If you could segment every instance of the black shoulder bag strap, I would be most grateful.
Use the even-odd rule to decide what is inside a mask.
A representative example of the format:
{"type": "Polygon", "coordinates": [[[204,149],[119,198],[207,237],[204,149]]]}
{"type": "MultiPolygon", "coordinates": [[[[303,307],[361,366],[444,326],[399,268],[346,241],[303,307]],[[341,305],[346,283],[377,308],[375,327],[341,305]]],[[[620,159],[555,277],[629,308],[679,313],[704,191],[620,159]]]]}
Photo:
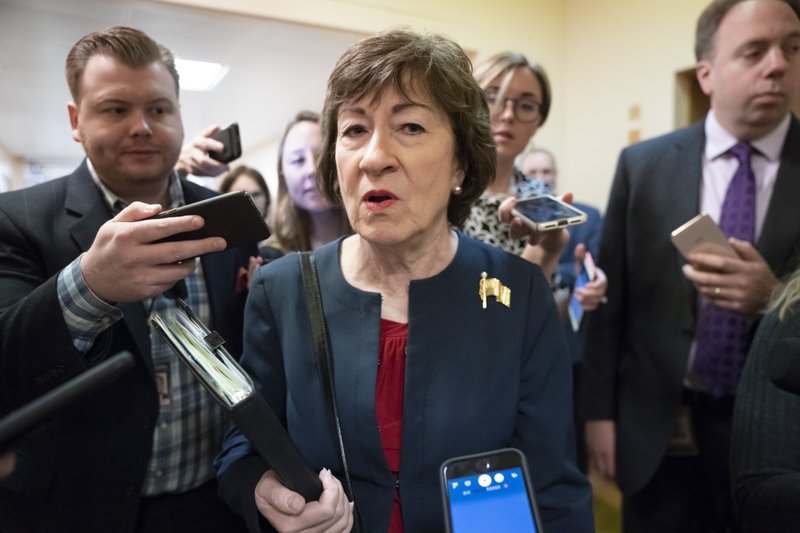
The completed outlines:
{"type": "MultiPolygon", "coordinates": [[[[323,312],[321,294],[314,256],[312,252],[299,252],[300,267],[312,337],[312,343],[317,359],[322,391],[328,413],[328,418],[337,437],[341,464],[345,479],[345,488],[351,500],[355,503],[355,497],[348,469],[337,405],[335,394],[333,367],[328,340],[328,334],[323,312]]],[[[360,532],[364,531],[358,505],[354,504],[354,527],[353,531],[360,532]]]]}

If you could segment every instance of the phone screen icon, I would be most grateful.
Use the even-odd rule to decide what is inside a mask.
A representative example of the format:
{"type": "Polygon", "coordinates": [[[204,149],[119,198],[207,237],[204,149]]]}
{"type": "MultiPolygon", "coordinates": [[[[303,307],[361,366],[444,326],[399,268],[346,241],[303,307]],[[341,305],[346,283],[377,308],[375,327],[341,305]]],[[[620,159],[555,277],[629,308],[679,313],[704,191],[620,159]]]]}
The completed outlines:
{"type": "Polygon", "coordinates": [[[485,474],[456,478],[448,485],[453,533],[483,533],[487,531],[502,531],[512,533],[537,533],[522,473],[521,468],[512,468],[485,474]]]}

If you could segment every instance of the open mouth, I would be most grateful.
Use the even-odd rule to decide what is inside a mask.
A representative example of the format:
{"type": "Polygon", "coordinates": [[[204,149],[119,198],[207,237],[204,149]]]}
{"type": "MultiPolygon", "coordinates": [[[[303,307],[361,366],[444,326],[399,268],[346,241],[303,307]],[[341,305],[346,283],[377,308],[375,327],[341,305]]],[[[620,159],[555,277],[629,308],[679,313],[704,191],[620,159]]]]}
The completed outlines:
{"type": "Polygon", "coordinates": [[[393,197],[389,195],[371,195],[367,197],[367,201],[371,203],[380,203],[394,199],[393,198],[393,197]]]}
{"type": "Polygon", "coordinates": [[[363,200],[370,211],[377,212],[389,207],[394,204],[397,199],[395,195],[388,191],[382,190],[373,190],[368,192],[363,196],[363,200]]]}

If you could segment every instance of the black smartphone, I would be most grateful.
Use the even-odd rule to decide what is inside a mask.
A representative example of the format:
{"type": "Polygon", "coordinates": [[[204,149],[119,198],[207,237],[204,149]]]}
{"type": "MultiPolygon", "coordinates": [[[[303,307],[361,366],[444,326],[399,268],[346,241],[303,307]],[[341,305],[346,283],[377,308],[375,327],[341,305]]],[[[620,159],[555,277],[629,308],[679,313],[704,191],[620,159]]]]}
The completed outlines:
{"type": "Polygon", "coordinates": [[[541,533],[541,527],[525,457],[518,449],[507,448],[479,454],[453,458],[444,462],[440,470],[445,517],[445,528],[448,533],[483,533],[489,531],[501,531],[509,533],[541,533]]]}
{"type": "Polygon", "coordinates": [[[212,135],[212,138],[221,142],[224,144],[224,149],[220,152],[212,151],[208,154],[211,158],[223,163],[227,163],[240,157],[242,153],[238,123],[234,123],[212,135]]]}
{"type": "Polygon", "coordinates": [[[180,207],[163,211],[151,218],[155,219],[188,215],[201,215],[206,223],[199,229],[170,236],[157,242],[188,240],[200,239],[213,236],[222,237],[226,240],[227,248],[231,248],[247,244],[256,244],[270,235],[269,228],[249,194],[243,191],[234,191],[180,207]]]}
{"type": "Polygon", "coordinates": [[[528,226],[537,231],[545,231],[586,222],[587,216],[584,212],[552,196],[544,195],[519,200],[511,213],[520,217],[528,226]]]}

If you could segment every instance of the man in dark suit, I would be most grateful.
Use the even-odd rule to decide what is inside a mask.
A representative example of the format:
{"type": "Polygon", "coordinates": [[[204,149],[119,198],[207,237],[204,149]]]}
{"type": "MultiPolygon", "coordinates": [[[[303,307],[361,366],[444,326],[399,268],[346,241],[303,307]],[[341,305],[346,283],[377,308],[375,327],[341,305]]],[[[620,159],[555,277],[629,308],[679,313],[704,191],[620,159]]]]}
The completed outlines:
{"type": "Polygon", "coordinates": [[[179,292],[197,314],[228,341],[231,353],[240,353],[244,294],[235,290],[237,272],[256,248],[225,252],[222,238],[156,243],[162,238],[202,226],[202,218],[194,216],[145,221],[162,209],[211,197],[214,192],[178,179],[172,171],[181,148],[183,132],[178,99],[178,77],[171,54],[143,33],[130,28],[116,27],[84,36],[71,50],[67,59],[67,78],[74,101],[67,105],[74,139],[82,144],[88,158],[71,175],[30,188],[0,195],[0,412],[6,412],[46,392],[118,351],[129,350],[137,356],[137,365],[107,388],[79,402],[12,446],[17,457],[14,472],[0,483],[0,531],[235,531],[243,524],[218,501],[211,462],[221,443],[224,420],[219,408],[148,323],[149,314],[175,308],[174,294],[179,292]]]}
{"type": "Polygon", "coordinates": [[[621,154],[606,213],[599,257],[608,277],[608,303],[589,317],[583,381],[583,405],[590,458],[601,474],[616,479],[623,493],[624,531],[735,531],[729,497],[728,452],[735,380],[740,368],[732,367],[732,388],[713,387],[701,372],[699,342],[702,319],[721,309],[729,311],[736,322],[757,320],[779,278],[796,265],[800,231],[800,122],[789,112],[800,83],[800,7],[796,0],[715,0],[699,18],[696,37],[697,77],[704,92],[710,96],[711,110],[705,122],[625,149],[621,154]],[[720,221],[729,182],[749,168],[754,179],[753,242],[729,238],[736,258],[693,252],[685,262],[670,242],[671,231],[702,211],[720,221]],[[740,163],[728,150],[744,141],[753,149],[750,166],[740,163]]]}

